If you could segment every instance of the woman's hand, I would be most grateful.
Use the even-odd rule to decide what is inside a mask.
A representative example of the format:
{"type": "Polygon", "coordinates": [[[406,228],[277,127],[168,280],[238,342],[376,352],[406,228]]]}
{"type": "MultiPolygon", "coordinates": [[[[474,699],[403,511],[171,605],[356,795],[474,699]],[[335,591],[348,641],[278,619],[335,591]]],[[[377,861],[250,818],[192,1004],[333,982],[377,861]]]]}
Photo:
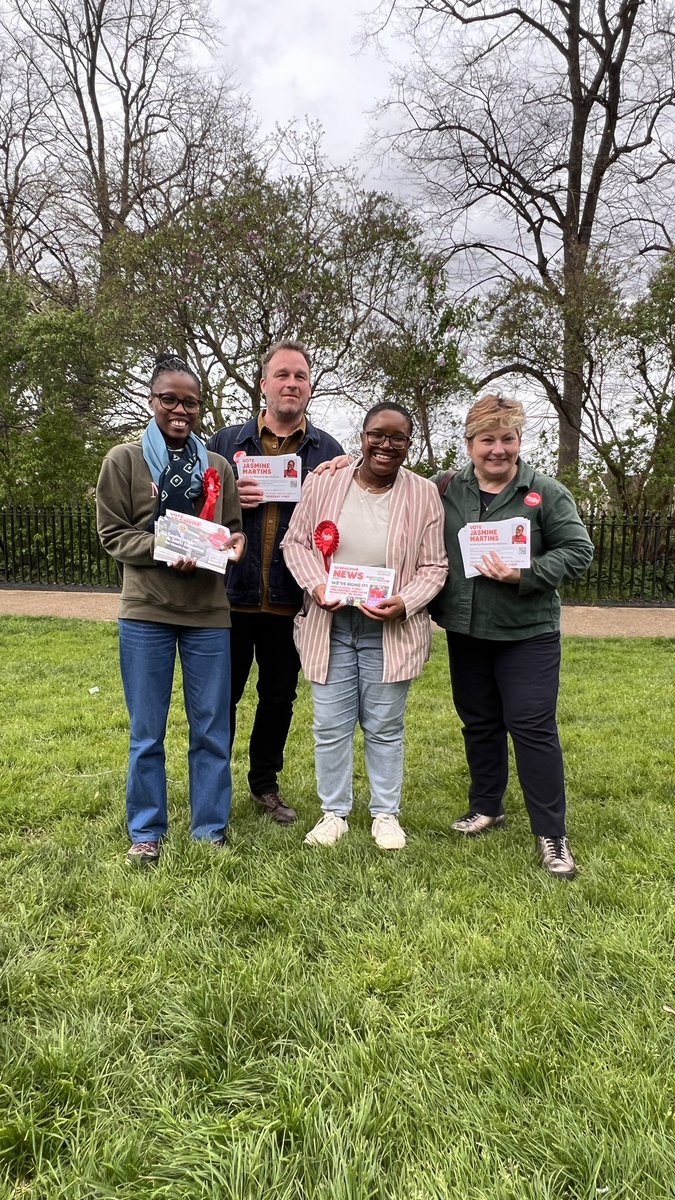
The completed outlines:
{"type": "Polygon", "coordinates": [[[230,537],[224,544],[224,550],[230,550],[234,552],[230,557],[230,561],[239,562],[244,554],[247,540],[245,535],[241,532],[237,532],[230,537]]]}
{"type": "Polygon", "coordinates": [[[406,616],[406,612],[405,603],[400,595],[395,595],[387,599],[383,600],[375,607],[369,607],[363,604],[360,607],[362,612],[369,617],[376,620],[387,621],[404,620],[406,616]]]}
{"type": "Polygon", "coordinates": [[[197,569],[197,560],[190,558],[179,558],[174,562],[168,563],[167,566],[177,572],[185,574],[191,574],[197,569]]]}
{"type": "Polygon", "coordinates": [[[521,569],[507,566],[497,552],[493,551],[484,555],[481,563],[475,563],[476,567],[483,576],[502,583],[519,584],[521,576],[521,569]]]}
{"type": "Polygon", "coordinates": [[[321,583],[315,587],[312,594],[314,601],[319,607],[331,612],[336,610],[342,606],[342,601],[338,600],[330,601],[326,601],[325,597],[326,585],[321,583]]]}
{"type": "Polygon", "coordinates": [[[349,466],[356,462],[357,459],[348,454],[343,454],[331,460],[328,460],[318,465],[311,473],[315,475],[320,475],[328,471],[332,476],[339,470],[349,466]]]}
{"type": "Polygon", "coordinates": [[[262,488],[257,480],[253,478],[242,477],[236,480],[236,484],[239,496],[240,504],[242,509],[252,509],[257,507],[264,502],[264,493],[262,488]]]}

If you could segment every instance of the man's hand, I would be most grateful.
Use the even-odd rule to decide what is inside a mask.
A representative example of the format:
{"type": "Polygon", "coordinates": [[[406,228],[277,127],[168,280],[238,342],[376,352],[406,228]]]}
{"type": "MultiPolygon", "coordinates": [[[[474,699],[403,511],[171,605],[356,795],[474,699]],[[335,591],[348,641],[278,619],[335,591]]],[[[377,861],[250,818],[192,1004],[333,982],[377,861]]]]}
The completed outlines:
{"type": "Polygon", "coordinates": [[[484,555],[481,563],[476,563],[476,569],[485,577],[502,583],[519,584],[521,576],[521,568],[512,568],[507,566],[495,550],[484,555]]]}
{"type": "Polygon", "coordinates": [[[332,476],[339,470],[353,464],[357,460],[348,454],[345,454],[319,464],[311,473],[316,475],[320,475],[328,471],[332,476]]]}
{"type": "Polygon", "coordinates": [[[197,561],[191,558],[181,558],[171,563],[167,563],[167,566],[171,569],[180,573],[189,574],[193,573],[197,567],[197,561]]]}
{"type": "Polygon", "coordinates": [[[242,509],[254,509],[264,502],[264,493],[262,488],[257,480],[253,478],[242,477],[236,480],[236,484],[242,509]]]}
{"type": "Polygon", "coordinates": [[[343,606],[342,601],[338,600],[327,602],[325,598],[326,584],[319,584],[313,591],[312,595],[316,604],[327,611],[334,611],[343,606]]]}
{"type": "Polygon", "coordinates": [[[369,617],[376,620],[387,621],[404,620],[406,616],[406,612],[405,603],[400,595],[394,595],[388,599],[381,601],[377,606],[369,607],[363,604],[360,607],[362,612],[369,617]]]}
{"type": "Polygon", "coordinates": [[[234,554],[231,556],[230,561],[239,562],[243,556],[246,546],[246,537],[242,532],[237,532],[230,537],[224,544],[224,549],[234,551],[234,554]]]}

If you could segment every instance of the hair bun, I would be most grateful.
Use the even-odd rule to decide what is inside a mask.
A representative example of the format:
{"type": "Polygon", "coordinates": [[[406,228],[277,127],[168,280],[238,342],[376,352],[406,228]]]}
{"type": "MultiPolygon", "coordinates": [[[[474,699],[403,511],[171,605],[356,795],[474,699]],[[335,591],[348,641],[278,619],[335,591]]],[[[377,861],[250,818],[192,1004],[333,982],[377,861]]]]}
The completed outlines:
{"type": "Polygon", "coordinates": [[[155,366],[158,367],[170,362],[177,364],[181,364],[182,367],[187,370],[187,365],[181,357],[174,352],[166,351],[155,356],[155,366]]]}

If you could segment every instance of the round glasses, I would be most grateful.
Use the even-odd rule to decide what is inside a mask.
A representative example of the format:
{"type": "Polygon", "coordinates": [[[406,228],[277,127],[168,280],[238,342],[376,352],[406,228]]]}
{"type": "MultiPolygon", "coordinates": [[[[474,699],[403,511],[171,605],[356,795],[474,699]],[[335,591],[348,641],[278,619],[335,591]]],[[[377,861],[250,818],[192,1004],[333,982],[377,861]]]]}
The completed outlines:
{"type": "Polygon", "coordinates": [[[180,404],[186,413],[196,413],[201,407],[201,401],[195,399],[191,397],[184,398],[179,397],[172,393],[160,393],[152,392],[151,395],[159,400],[160,406],[167,411],[174,411],[180,404]]]}
{"type": "Polygon", "coordinates": [[[410,436],[400,433],[388,434],[374,430],[364,430],[363,432],[370,447],[375,448],[383,445],[386,440],[392,449],[405,449],[411,440],[410,436]]]}

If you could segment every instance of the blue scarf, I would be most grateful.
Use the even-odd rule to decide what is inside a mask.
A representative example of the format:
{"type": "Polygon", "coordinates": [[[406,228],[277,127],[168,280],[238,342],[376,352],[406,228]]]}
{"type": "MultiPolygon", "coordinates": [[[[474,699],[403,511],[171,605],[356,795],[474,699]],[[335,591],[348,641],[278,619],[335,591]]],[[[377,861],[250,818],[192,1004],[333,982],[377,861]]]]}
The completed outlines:
{"type": "Polygon", "coordinates": [[[158,490],[159,502],[157,515],[163,514],[167,508],[188,512],[194,511],[192,501],[203,494],[203,476],[208,467],[208,457],[204,444],[191,433],[188,438],[180,460],[172,459],[162,433],[153,416],[142,437],[143,456],[158,490]]]}

